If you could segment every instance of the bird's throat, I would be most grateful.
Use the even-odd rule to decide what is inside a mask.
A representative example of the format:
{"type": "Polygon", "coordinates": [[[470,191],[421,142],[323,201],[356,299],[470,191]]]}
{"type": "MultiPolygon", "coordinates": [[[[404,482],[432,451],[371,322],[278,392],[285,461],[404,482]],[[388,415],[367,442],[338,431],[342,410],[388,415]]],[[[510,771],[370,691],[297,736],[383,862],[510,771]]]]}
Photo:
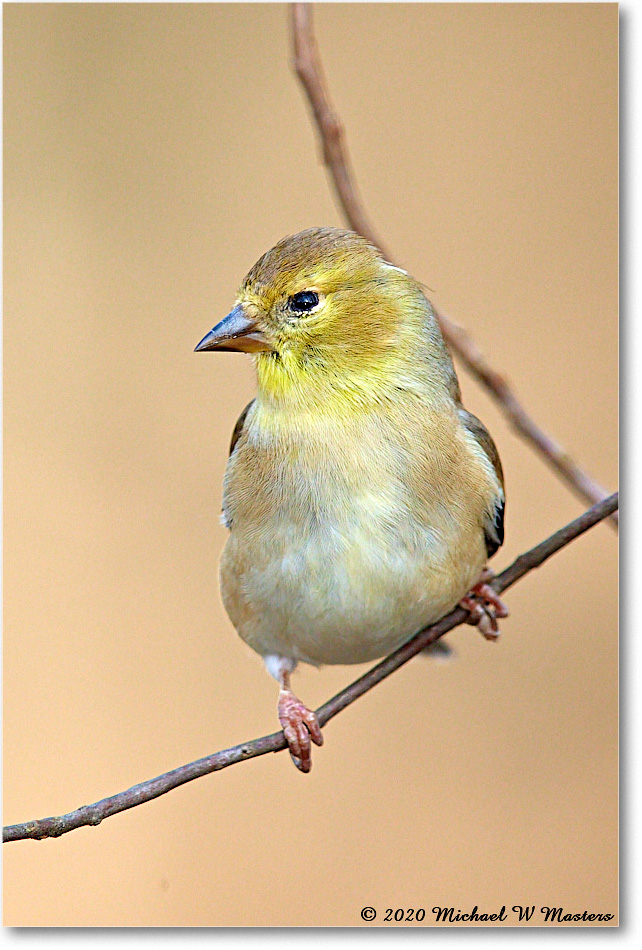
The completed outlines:
{"type": "Polygon", "coordinates": [[[334,359],[329,361],[322,352],[311,350],[303,354],[288,352],[258,354],[255,359],[257,370],[259,397],[264,403],[292,412],[313,410],[323,414],[329,413],[352,416],[361,412],[370,412],[391,396],[396,388],[399,368],[391,365],[390,360],[373,362],[362,365],[354,360],[342,365],[334,359]]]}

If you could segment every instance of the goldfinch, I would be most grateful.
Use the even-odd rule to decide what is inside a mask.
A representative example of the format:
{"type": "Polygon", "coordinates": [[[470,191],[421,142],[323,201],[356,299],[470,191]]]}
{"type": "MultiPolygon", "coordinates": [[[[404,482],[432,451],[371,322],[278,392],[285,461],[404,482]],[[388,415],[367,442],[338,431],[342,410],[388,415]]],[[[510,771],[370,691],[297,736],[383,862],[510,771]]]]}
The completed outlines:
{"type": "Polygon", "coordinates": [[[458,380],[431,305],[412,276],[383,259],[378,249],[355,232],[317,227],[283,239],[259,259],[242,282],[233,310],[202,339],[196,351],[239,351],[253,354],[258,380],[258,395],[243,411],[233,432],[223,491],[223,519],[230,532],[220,566],[222,601],[240,637],[262,657],[268,670],[280,683],[278,714],[294,763],[305,773],[311,768],[311,744],[324,742],[316,716],[291,692],[290,675],[298,664],[356,664],[382,657],[461,602],[488,637],[497,635],[496,619],[508,613],[487,583],[486,561],[503,542],[504,486],[498,451],[484,425],[462,407],[458,380]]]}

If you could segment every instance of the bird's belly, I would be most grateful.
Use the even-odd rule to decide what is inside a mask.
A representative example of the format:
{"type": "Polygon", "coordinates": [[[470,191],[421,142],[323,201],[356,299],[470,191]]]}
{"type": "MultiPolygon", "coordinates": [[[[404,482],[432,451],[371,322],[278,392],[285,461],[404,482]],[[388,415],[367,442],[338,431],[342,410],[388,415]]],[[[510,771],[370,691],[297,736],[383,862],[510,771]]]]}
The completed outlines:
{"type": "Polygon", "coordinates": [[[423,626],[434,621],[450,610],[475,582],[485,559],[481,544],[468,545],[467,556],[457,559],[457,552],[437,540],[432,532],[405,534],[402,524],[383,528],[367,521],[339,528],[322,523],[304,531],[283,523],[248,541],[241,531],[232,531],[221,562],[221,583],[225,607],[240,636],[261,655],[277,654],[317,665],[368,662],[393,650],[423,626]]]}

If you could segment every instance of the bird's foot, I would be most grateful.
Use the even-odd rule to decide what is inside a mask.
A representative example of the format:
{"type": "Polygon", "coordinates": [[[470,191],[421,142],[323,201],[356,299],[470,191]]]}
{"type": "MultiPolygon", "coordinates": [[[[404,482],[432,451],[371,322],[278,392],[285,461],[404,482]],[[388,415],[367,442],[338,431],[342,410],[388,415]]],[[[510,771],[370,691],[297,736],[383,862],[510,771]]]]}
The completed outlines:
{"type": "Polygon", "coordinates": [[[497,620],[509,616],[508,609],[495,590],[491,587],[489,582],[495,576],[493,571],[489,568],[485,568],[478,582],[464,598],[458,604],[470,613],[467,623],[477,626],[484,637],[489,640],[495,640],[500,636],[497,620]]]}
{"type": "Polygon", "coordinates": [[[278,715],[289,749],[292,760],[298,769],[306,774],[311,768],[311,741],[320,747],[323,743],[323,737],[316,714],[305,706],[293,693],[288,687],[282,687],[279,694],[278,707],[278,715]]]}

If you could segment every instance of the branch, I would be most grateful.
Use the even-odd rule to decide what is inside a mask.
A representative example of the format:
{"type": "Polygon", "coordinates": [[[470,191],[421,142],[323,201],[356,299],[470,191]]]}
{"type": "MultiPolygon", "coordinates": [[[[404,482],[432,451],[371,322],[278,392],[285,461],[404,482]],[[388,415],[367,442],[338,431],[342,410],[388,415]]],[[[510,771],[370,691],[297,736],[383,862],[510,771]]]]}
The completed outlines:
{"type": "MultiPolygon", "coordinates": [[[[287,747],[283,732],[278,732],[210,755],[137,785],[125,791],[59,817],[53,817],[7,826],[3,830],[3,842],[56,837],[85,825],[97,825],[105,818],[152,800],[192,780],[240,762],[272,752],[279,752],[287,747]]],[[[459,607],[436,623],[418,632],[414,637],[315,711],[322,726],[344,709],[427,647],[467,619],[467,612],[459,607]]],[[[518,558],[490,583],[499,594],[590,528],[618,509],[617,493],[593,507],[566,526],[518,558]]]]}
{"type": "Polygon", "coordinates": [[[384,246],[375,233],[367,217],[357,190],[356,182],[350,165],[343,126],[330,101],[312,22],[312,3],[291,3],[294,56],[294,68],[307,96],[321,140],[324,163],[329,170],[339,203],[351,228],[362,235],[381,250],[385,257],[392,262],[384,246]]]}
{"type": "MultiPolygon", "coordinates": [[[[389,262],[394,260],[377,236],[369,221],[358,193],[355,178],[351,169],[343,126],[330,100],[312,22],[312,3],[291,3],[291,12],[295,71],[303,87],[312,110],[323,149],[323,160],[330,174],[337,198],[350,227],[378,247],[389,262]]],[[[567,452],[536,425],[519,402],[504,377],[490,366],[474,342],[462,328],[444,314],[435,310],[444,338],[469,371],[489,392],[498,402],[517,432],[535,448],[579,497],[586,502],[593,504],[605,498],[607,493],[579,468],[567,452]]],[[[614,513],[611,520],[617,525],[618,515],[614,513]]]]}

